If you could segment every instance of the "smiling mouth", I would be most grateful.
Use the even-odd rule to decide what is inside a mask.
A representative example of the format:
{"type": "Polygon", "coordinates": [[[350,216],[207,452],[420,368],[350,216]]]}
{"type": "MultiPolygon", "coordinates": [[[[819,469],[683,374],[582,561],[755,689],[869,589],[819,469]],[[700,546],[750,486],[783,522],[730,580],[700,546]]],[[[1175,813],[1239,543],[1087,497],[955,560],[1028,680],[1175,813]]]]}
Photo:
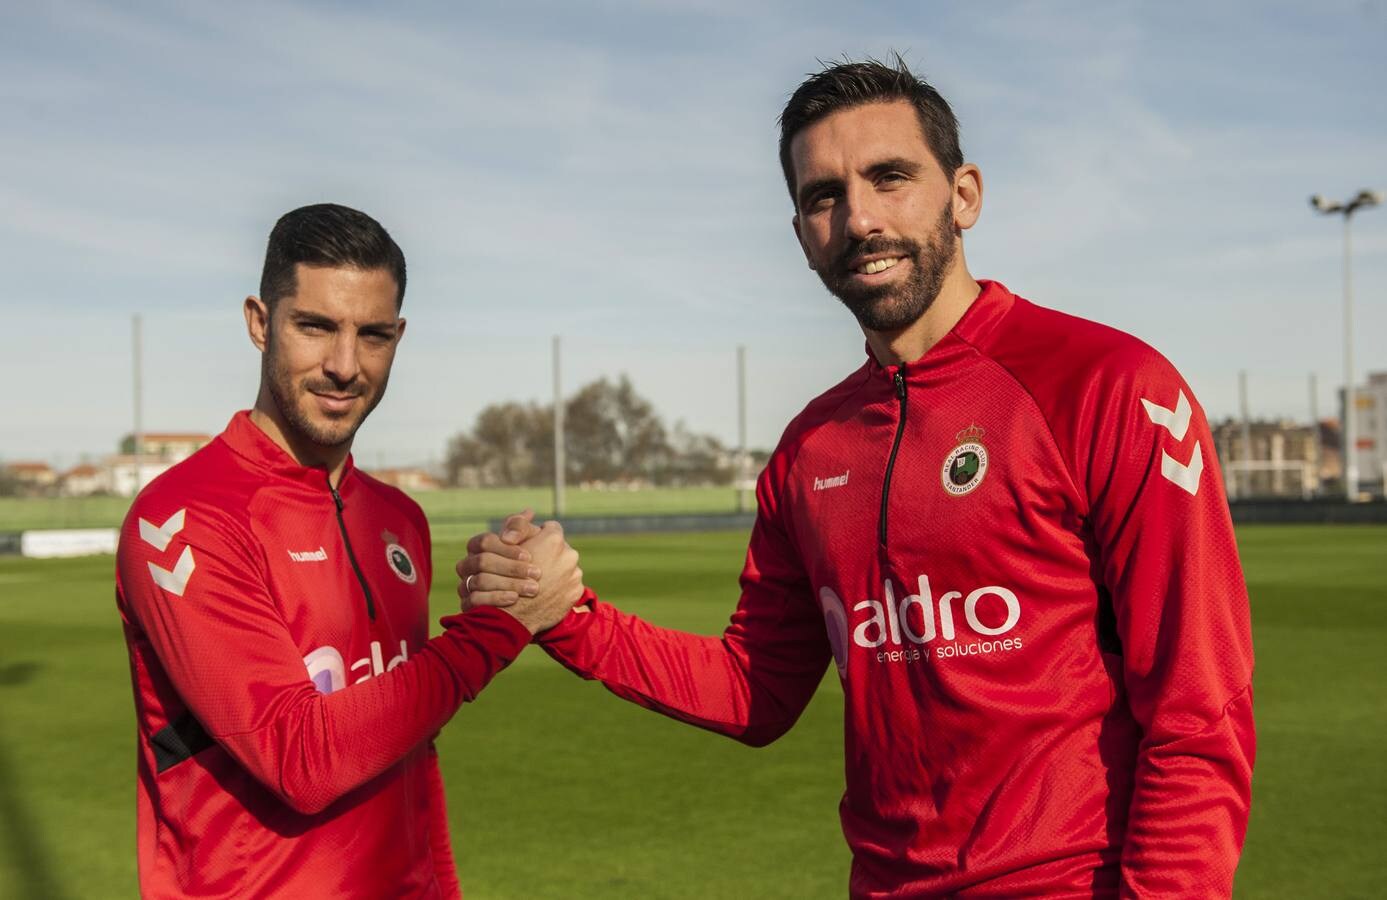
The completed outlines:
{"type": "Polygon", "coordinates": [[[321,409],[330,414],[338,414],[345,413],[353,407],[359,395],[353,394],[344,395],[311,391],[312,395],[318,399],[321,409]]]}
{"type": "Polygon", "coordinates": [[[853,273],[867,275],[876,274],[885,271],[894,267],[904,259],[904,257],[889,257],[870,261],[857,266],[852,269],[853,273]]]}

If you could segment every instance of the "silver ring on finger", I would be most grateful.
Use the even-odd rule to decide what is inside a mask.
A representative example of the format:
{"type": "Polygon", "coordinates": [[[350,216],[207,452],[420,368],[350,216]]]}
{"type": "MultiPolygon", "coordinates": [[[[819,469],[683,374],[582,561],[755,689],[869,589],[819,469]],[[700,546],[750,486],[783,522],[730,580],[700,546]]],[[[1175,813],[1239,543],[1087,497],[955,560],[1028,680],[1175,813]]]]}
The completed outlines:
{"type": "Polygon", "coordinates": [[[469,574],[464,582],[464,592],[470,595],[474,591],[473,580],[476,576],[475,574],[469,574]]]}

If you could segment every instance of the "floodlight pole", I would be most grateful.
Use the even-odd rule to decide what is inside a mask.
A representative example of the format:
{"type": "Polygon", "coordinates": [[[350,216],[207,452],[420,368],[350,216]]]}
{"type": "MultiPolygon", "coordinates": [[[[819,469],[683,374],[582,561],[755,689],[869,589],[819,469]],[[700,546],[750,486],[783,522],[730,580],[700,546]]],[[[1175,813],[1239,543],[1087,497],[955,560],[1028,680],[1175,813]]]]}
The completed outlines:
{"type": "Polygon", "coordinates": [[[1343,281],[1344,365],[1344,428],[1343,432],[1344,456],[1345,495],[1348,502],[1355,502],[1358,494],[1358,479],[1355,372],[1352,339],[1353,317],[1351,271],[1351,214],[1346,212],[1343,217],[1344,243],[1343,281]]]}
{"type": "Polygon", "coordinates": [[[1314,494],[1319,495],[1321,490],[1320,473],[1322,451],[1321,447],[1318,408],[1318,394],[1317,377],[1315,373],[1310,373],[1309,380],[1310,421],[1311,428],[1310,441],[1310,453],[1312,465],[1312,478],[1314,494]]]}
{"type": "Polygon", "coordinates": [[[1240,498],[1252,496],[1253,490],[1253,457],[1248,396],[1247,375],[1246,370],[1240,370],[1238,379],[1241,428],[1241,454],[1243,463],[1238,494],[1240,498]]]}
{"type": "Polygon", "coordinates": [[[746,377],[746,345],[737,345],[738,435],[739,442],[736,471],[735,476],[736,480],[737,510],[740,514],[749,510],[748,492],[745,486],[749,473],[747,442],[746,377]]]}
{"type": "Polygon", "coordinates": [[[564,406],[561,385],[560,352],[560,336],[554,336],[552,347],[553,391],[554,470],[553,501],[553,514],[556,519],[562,517],[565,510],[565,473],[564,406]]]}
{"type": "Polygon", "coordinates": [[[132,449],[134,477],[134,491],[132,496],[138,495],[142,487],[142,474],[141,470],[142,458],[142,354],[141,315],[134,314],[132,325],[133,414],[133,445],[132,449]]]}
{"type": "Polygon", "coordinates": [[[1357,441],[1355,417],[1355,379],[1353,359],[1352,324],[1351,239],[1350,225],[1352,214],[1360,209],[1378,205],[1383,201],[1380,193],[1364,189],[1353,198],[1344,202],[1325,201],[1319,194],[1310,198],[1311,207],[1324,214],[1341,214],[1343,218],[1344,245],[1343,280],[1344,304],[1344,381],[1343,462],[1346,500],[1351,503],[1358,500],[1358,484],[1357,441]]]}

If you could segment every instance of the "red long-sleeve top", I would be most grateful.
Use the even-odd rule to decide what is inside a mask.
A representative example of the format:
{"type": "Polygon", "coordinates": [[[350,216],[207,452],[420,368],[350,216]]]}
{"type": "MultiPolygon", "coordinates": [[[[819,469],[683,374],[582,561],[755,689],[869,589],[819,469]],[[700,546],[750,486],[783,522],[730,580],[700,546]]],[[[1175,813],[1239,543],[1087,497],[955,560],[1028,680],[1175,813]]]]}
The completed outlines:
{"type": "Polygon", "coordinates": [[[846,791],[839,811],[853,857],[849,892],[856,897],[1213,897],[1229,895],[1246,828],[1254,750],[1248,601],[1208,425],[1188,386],[1160,354],[1126,334],[1034,305],[986,281],[981,294],[951,333],[917,362],[883,368],[872,359],[793,420],[757,484],[759,508],[743,572],[741,601],[721,637],[702,637],[655,627],[588,596],[585,605],[542,638],[547,651],[570,668],[635,702],[752,744],[771,742],[793,724],[833,661],[845,693],[846,791]]]}
{"type": "Polygon", "coordinates": [[[122,528],[117,564],[117,598],[129,651],[138,727],[138,849],[140,888],[145,897],[435,898],[460,896],[432,736],[529,642],[529,632],[504,611],[482,609],[445,619],[443,634],[428,640],[427,615],[431,570],[429,529],[421,510],[403,494],[347,464],[334,494],[324,469],[301,467],[240,412],[213,442],[151,483],[137,498],[122,528]]]}

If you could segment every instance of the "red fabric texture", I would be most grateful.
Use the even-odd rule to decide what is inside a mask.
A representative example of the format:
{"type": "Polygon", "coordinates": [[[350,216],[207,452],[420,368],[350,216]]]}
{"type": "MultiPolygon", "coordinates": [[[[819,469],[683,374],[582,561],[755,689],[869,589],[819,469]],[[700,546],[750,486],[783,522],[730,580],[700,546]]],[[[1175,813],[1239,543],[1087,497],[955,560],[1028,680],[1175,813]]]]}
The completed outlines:
{"type": "Polygon", "coordinates": [[[443,634],[428,640],[427,613],[431,580],[430,537],[424,514],[404,494],[347,465],[339,484],[345,531],[373,600],[374,619],[350,559],[324,469],[302,468],[242,414],[213,442],[151,483],[138,497],[122,528],[117,564],[117,596],[130,656],[138,726],[138,854],[141,892],[147,897],[459,897],[432,736],[529,641],[528,631],[504,611],[485,609],[446,618],[443,634]],[[159,773],[151,741],[162,729],[191,713],[215,743],[159,773]]]}
{"type": "Polygon", "coordinates": [[[636,703],[755,745],[772,741],[793,724],[833,662],[845,693],[846,791],[839,810],[853,857],[849,892],[856,897],[1228,897],[1245,834],[1255,745],[1251,695],[1253,661],[1248,601],[1209,427],[1187,384],[1159,353],[1122,332],[1033,305],[988,281],[981,294],[951,333],[918,361],[886,369],[871,360],[791,422],[757,485],[759,508],[741,580],[741,601],[721,637],[705,637],[658,628],[587,595],[583,608],[540,637],[547,651],[566,666],[636,703]],[[886,543],[878,535],[888,462],[897,431],[901,437],[886,499],[886,543]],[[905,425],[896,380],[905,382],[905,425]]]}

